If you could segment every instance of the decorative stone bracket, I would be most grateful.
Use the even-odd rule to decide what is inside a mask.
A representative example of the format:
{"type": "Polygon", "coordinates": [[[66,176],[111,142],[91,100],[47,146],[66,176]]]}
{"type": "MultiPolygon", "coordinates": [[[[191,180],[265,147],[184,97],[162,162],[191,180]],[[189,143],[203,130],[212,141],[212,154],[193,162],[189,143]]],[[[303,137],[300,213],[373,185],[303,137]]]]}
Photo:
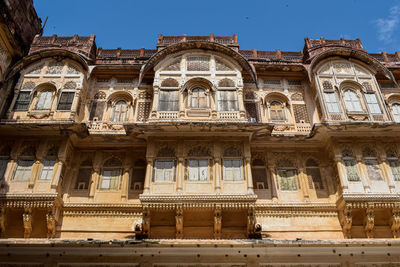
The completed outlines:
{"type": "Polygon", "coordinates": [[[343,211],[341,222],[341,224],[343,229],[343,233],[345,238],[351,238],[351,234],[352,220],[351,208],[349,207],[345,207],[343,211]]]}
{"type": "Polygon", "coordinates": [[[366,216],[364,221],[365,227],[364,227],[367,238],[373,238],[374,234],[373,232],[374,230],[374,222],[375,216],[374,211],[372,207],[368,207],[366,210],[366,216]]]}
{"type": "Polygon", "coordinates": [[[25,210],[23,214],[23,218],[24,234],[24,238],[29,238],[31,234],[32,230],[32,213],[31,209],[25,209],[25,210]]]}
{"type": "Polygon", "coordinates": [[[391,224],[391,228],[393,235],[394,238],[400,238],[400,208],[398,207],[394,208],[393,207],[392,213],[391,224]]]}

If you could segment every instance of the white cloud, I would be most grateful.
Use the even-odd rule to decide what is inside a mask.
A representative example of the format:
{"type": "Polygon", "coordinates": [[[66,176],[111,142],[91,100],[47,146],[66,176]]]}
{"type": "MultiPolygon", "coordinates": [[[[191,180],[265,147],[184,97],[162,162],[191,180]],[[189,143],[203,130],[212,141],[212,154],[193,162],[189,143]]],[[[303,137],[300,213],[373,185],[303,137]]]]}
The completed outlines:
{"type": "Polygon", "coordinates": [[[380,18],[375,21],[378,29],[378,36],[379,40],[389,43],[393,41],[393,34],[398,25],[399,25],[400,19],[399,14],[400,16],[400,5],[397,5],[390,8],[389,14],[387,18],[380,18]]]}

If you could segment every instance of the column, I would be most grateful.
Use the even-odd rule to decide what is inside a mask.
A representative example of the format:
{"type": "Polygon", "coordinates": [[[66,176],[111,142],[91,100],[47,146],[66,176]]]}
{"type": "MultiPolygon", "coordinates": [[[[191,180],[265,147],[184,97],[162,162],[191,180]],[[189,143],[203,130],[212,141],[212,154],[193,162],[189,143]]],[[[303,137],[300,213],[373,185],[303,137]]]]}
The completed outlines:
{"type": "Polygon", "coordinates": [[[74,117],[78,112],[79,114],[79,110],[76,109],[81,108],[78,105],[80,101],[80,91],[76,91],[74,97],[73,104],[71,108],[71,117],[69,117],[73,120],[75,119],[74,117]]]}
{"type": "Polygon", "coordinates": [[[121,198],[124,200],[126,200],[128,195],[129,185],[129,178],[130,170],[131,170],[130,166],[124,166],[123,169],[123,171],[121,183],[121,198]]]}
{"type": "Polygon", "coordinates": [[[299,170],[299,174],[300,180],[299,178],[302,188],[302,190],[304,198],[305,201],[309,201],[310,196],[309,191],[308,178],[305,172],[305,168],[301,167],[297,170],[299,170]]]}
{"type": "Polygon", "coordinates": [[[220,194],[221,192],[221,158],[219,157],[215,157],[214,160],[214,168],[215,186],[215,190],[217,194],[220,194]]]}
{"type": "Polygon", "coordinates": [[[153,102],[151,114],[151,119],[157,119],[158,104],[159,100],[159,89],[158,87],[154,87],[153,96],[153,102]]]}
{"type": "Polygon", "coordinates": [[[245,166],[247,181],[248,194],[254,194],[254,192],[253,187],[254,189],[253,182],[251,168],[251,159],[250,157],[246,157],[245,160],[245,166]]]}
{"type": "Polygon", "coordinates": [[[33,165],[30,177],[28,186],[29,188],[33,188],[36,180],[38,177],[41,167],[43,158],[40,159],[36,159],[36,160],[33,165]]]}
{"type": "Polygon", "coordinates": [[[237,91],[238,98],[238,102],[239,108],[240,118],[245,118],[246,114],[244,105],[243,94],[243,88],[238,88],[237,91]]]}
{"type": "Polygon", "coordinates": [[[342,156],[340,155],[336,155],[335,158],[335,164],[337,167],[338,173],[342,188],[344,193],[348,191],[348,184],[347,175],[345,175],[345,170],[342,161],[342,156]]]}
{"type": "Polygon", "coordinates": [[[29,238],[31,234],[32,230],[32,212],[30,208],[25,208],[23,215],[23,219],[24,233],[24,238],[29,238]]]}
{"type": "Polygon", "coordinates": [[[177,171],[176,188],[176,192],[179,194],[181,194],[183,191],[184,171],[184,158],[179,157],[178,160],[177,171]]]}
{"type": "Polygon", "coordinates": [[[384,175],[386,178],[389,188],[390,192],[393,193],[395,192],[395,182],[393,177],[392,172],[388,163],[387,164],[387,160],[386,156],[382,156],[378,158],[380,162],[379,162],[383,169],[384,175]]]}
{"type": "Polygon", "coordinates": [[[271,194],[273,202],[277,202],[278,198],[277,193],[277,188],[276,179],[274,171],[274,166],[272,165],[268,165],[268,170],[271,181],[271,194]]]}
{"type": "Polygon", "coordinates": [[[332,201],[334,196],[335,191],[333,181],[334,183],[334,180],[332,176],[332,171],[329,165],[321,165],[320,168],[321,176],[323,180],[325,180],[329,197],[332,201]]]}
{"type": "Polygon", "coordinates": [[[370,187],[367,176],[367,171],[366,173],[365,168],[362,157],[361,155],[357,155],[356,158],[357,163],[357,167],[359,171],[361,180],[362,183],[364,188],[364,192],[370,192],[370,187]]]}
{"type": "Polygon", "coordinates": [[[60,177],[62,169],[64,165],[63,161],[59,160],[58,160],[55,167],[55,173],[54,175],[51,183],[51,187],[52,189],[56,189],[59,182],[60,177]]]}
{"type": "Polygon", "coordinates": [[[144,189],[143,194],[150,194],[150,183],[152,178],[153,166],[154,162],[154,158],[150,157],[147,157],[146,159],[147,161],[146,172],[144,184],[144,189]]]}
{"type": "MultiPolygon", "coordinates": [[[[185,113],[184,96],[184,91],[178,90],[178,94],[179,108],[179,116],[180,118],[185,117],[185,113]]],[[[188,99],[189,97],[189,91],[188,93],[188,99]]]]}

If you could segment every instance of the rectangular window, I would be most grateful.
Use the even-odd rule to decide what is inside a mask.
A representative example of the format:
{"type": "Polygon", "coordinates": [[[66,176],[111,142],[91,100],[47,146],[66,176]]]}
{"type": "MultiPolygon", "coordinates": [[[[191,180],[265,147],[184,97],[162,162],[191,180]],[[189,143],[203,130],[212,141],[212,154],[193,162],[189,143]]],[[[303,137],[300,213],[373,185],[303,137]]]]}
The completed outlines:
{"type": "Polygon", "coordinates": [[[228,90],[218,90],[217,92],[218,106],[218,110],[221,111],[237,111],[238,109],[238,101],[236,91],[228,90]]]}
{"type": "Polygon", "coordinates": [[[119,180],[121,172],[121,169],[117,168],[113,169],[104,169],[103,172],[101,185],[100,189],[107,190],[118,190],[119,188],[119,180]]]}
{"type": "Polygon", "coordinates": [[[175,169],[175,161],[166,159],[167,160],[156,160],[155,163],[155,174],[154,172],[155,177],[154,178],[155,182],[167,182],[174,181],[175,169]]]}
{"type": "Polygon", "coordinates": [[[43,161],[43,165],[40,176],[39,175],[39,180],[51,180],[52,178],[53,173],[54,169],[54,164],[55,166],[56,160],[54,159],[46,159],[43,161]]]}
{"type": "Polygon", "coordinates": [[[77,180],[76,182],[75,189],[82,190],[87,190],[89,187],[90,179],[91,181],[92,169],[90,168],[80,168],[78,174],[77,180]]]}
{"type": "Polygon", "coordinates": [[[7,168],[8,162],[10,160],[6,159],[0,159],[0,181],[4,179],[4,176],[7,168]]]}
{"type": "Polygon", "coordinates": [[[34,161],[32,160],[25,160],[19,159],[17,162],[17,166],[16,170],[14,174],[13,180],[16,181],[28,181],[30,177],[32,168],[34,161]]]}
{"type": "Polygon", "coordinates": [[[252,176],[253,180],[256,185],[261,183],[263,188],[255,187],[258,189],[268,189],[268,184],[266,174],[266,169],[264,168],[252,168],[252,176]]]}
{"type": "Polygon", "coordinates": [[[240,159],[224,159],[223,163],[224,167],[224,175],[223,179],[227,181],[236,181],[243,180],[242,164],[242,160],[240,159]]]}
{"type": "Polygon", "coordinates": [[[393,159],[395,160],[390,160],[388,161],[393,175],[393,179],[396,181],[400,181],[400,161],[397,159],[393,159]]]}
{"type": "Polygon", "coordinates": [[[134,167],[132,173],[131,185],[131,189],[136,190],[140,190],[141,188],[142,187],[136,188],[135,189],[135,185],[137,187],[139,183],[143,185],[145,178],[146,172],[146,168],[144,167],[134,167]]]}
{"type": "Polygon", "coordinates": [[[382,112],[380,107],[376,96],[375,93],[366,93],[365,96],[366,100],[370,113],[375,114],[381,114],[382,112]]]}
{"type": "Polygon", "coordinates": [[[190,159],[189,162],[189,168],[188,172],[189,172],[188,180],[191,181],[207,181],[208,179],[208,161],[207,159],[199,160],[194,159],[190,159]]]}
{"type": "Polygon", "coordinates": [[[17,111],[27,111],[29,107],[31,97],[30,96],[31,92],[29,91],[20,91],[18,95],[14,106],[14,110],[17,111]]]}
{"type": "Polygon", "coordinates": [[[74,92],[62,92],[60,98],[58,105],[57,110],[66,111],[72,110],[71,109],[75,94],[74,92]]]}
{"type": "Polygon", "coordinates": [[[326,105],[329,113],[339,113],[341,112],[340,109],[335,92],[324,92],[324,96],[326,105]]]}
{"type": "Polygon", "coordinates": [[[347,160],[343,160],[343,162],[345,166],[348,181],[360,181],[360,177],[359,177],[357,169],[356,162],[354,159],[345,159],[347,160]]]}
{"type": "Polygon", "coordinates": [[[279,186],[281,191],[294,191],[298,190],[298,188],[296,178],[296,170],[294,169],[288,169],[290,170],[285,169],[281,169],[277,171],[277,173],[279,182],[279,186]]]}
{"type": "Polygon", "coordinates": [[[179,91],[175,90],[160,90],[159,97],[159,111],[178,111],[179,109],[178,99],[179,91]]]}

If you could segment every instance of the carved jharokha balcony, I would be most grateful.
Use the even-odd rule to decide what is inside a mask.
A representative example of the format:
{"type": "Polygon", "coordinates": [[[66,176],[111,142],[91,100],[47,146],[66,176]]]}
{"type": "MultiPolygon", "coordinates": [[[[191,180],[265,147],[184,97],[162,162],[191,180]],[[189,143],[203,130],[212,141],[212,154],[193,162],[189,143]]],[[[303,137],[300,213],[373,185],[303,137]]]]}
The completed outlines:
{"type": "Polygon", "coordinates": [[[241,115],[240,111],[218,111],[200,110],[196,110],[190,109],[192,110],[186,110],[186,112],[172,111],[158,111],[155,118],[149,119],[152,121],[172,121],[170,120],[177,121],[175,120],[184,121],[219,121],[217,122],[224,121],[248,121],[241,115]]]}

